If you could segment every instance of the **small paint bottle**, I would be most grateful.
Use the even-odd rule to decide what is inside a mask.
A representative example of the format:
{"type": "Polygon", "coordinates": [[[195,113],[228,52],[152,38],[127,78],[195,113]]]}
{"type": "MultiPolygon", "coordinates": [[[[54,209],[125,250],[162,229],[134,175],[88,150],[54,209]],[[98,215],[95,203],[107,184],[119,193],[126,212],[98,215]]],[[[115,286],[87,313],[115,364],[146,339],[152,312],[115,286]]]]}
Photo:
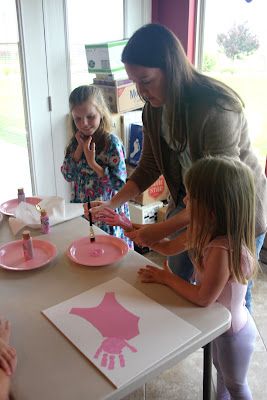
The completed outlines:
{"type": "Polygon", "coordinates": [[[41,224],[41,231],[44,235],[45,234],[49,233],[50,230],[49,217],[46,211],[47,210],[42,209],[41,212],[40,218],[41,224]]]}
{"type": "Polygon", "coordinates": [[[33,247],[32,238],[30,235],[30,231],[26,230],[24,230],[22,236],[22,242],[23,250],[25,261],[31,260],[33,258],[34,254],[33,247]]]}
{"type": "Polygon", "coordinates": [[[18,188],[18,193],[17,195],[18,199],[18,203],[25,202],[25,196],[24,189],[22,188],[18,188]]]}

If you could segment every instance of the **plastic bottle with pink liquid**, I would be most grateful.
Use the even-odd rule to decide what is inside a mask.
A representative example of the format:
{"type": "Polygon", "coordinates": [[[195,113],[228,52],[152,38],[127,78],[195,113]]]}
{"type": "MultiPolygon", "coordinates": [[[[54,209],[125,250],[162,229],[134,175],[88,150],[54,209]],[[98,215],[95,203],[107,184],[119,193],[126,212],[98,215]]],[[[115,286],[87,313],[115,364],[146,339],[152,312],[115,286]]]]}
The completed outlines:
{"type": "Polygon", "coordinates": [[[22,236],[22,242],[23,250],[25,261],[31,260],[32,259],[34,255],[34,251],[33,247],[32,238],[30,234],[30,231],[24,230],[22,236]]]}

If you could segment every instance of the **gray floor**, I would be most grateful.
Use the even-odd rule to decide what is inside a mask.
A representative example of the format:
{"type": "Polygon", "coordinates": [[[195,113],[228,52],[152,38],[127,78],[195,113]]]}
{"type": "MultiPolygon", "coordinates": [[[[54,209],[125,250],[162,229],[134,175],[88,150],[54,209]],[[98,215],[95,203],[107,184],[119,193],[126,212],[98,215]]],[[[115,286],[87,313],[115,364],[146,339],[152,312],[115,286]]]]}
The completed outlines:
{"type": "MultiPolygon", "coordinates": [[[[189,357],[172,368],[166,371],[158,377],[130,395],[123,400],[202,400],[202,351],[201,349],[189,357]]],[[[254,306],[253,316],[258,329],[258,335],[255,349],[251,363],[248,378],[254,400],[267,400],[267,386],[266,382],[267,376],[267,283],[267,250],[263,255],[264,264],[261,263],[262,271],[258,274],[253,291],[253,308],[254,306]]],[[[153,252],[144,255],[148,259],[162,266],[163,257],[153,252]]]]}

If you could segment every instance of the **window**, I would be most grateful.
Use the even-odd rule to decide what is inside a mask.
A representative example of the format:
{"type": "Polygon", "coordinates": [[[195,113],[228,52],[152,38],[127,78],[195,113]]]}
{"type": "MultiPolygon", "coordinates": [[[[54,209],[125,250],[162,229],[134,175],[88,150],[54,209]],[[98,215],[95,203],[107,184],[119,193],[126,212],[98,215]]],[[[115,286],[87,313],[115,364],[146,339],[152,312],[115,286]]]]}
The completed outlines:
{"type": "Polygon", "coordinates": [[[265,0],[250,1],[240,0],[206,0],[199,3],[205,4],[204,17],[202,21],[203,35],[203,43],[200,66],[203,72],[212,76],[224,82],[238,92],[245,102],[245,111],[248,121],[250,136],[254,150],[264,168],[267,151],[267,115],[266,111],[267,105],[266,99],[267,85],[267,43],[266,26],[267,4],[265,0]]]}
{"type": "Polygon", "coordinates": [[[15,1],[0,2],[0,150],[1,187],[5,189],[0,191],[0,203],[16,197],[18,187],[23,187],[27,196],[32,196],[32,190],[29,161],[27,143],[27,134],[25,125],[24,112],[23,95],[20,64],[19,39],[17,21],[16,5],[15,1]]]}

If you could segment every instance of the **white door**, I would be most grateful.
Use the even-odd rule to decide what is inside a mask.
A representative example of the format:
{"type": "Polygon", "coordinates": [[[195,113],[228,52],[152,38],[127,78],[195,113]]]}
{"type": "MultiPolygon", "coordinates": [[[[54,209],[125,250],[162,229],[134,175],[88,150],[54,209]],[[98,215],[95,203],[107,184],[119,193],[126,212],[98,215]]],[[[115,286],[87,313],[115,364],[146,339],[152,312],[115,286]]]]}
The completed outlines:
{"type": "MultiPolygon", "coordinates": [[[[18,39],[20,46],[20,59],[22,86],[24,90],[20,109],[24,110],[25,120],[23,124],[26,139],[24,146],[25,165],[19,164],[14,170],[14,177],[18,169],[26,180],[28,174],[27,195],[33,187],[33,193],[40,196],[59,195],[69,199],[69,186],[64,180],[60,171],[60,167],[63,160],[65,148],[68,140],[66,130],[66,120],[68,113],[68,97],[72,87],[82,83],[87,83],[87,76],[86,65],[81,63],[81,75],[75,73],[75,55],[73,51],[73,45],[78,38],[79,46],[84,41],[93,43],[104,40],[118,39],[131,35],[134,30],[151,19],[151,0],[115,0],[111,1],[69,0],[16,0],[16,10],[14,0],[8,2],[0,0],[0,8],[6,12],[8,3],[13,3],[13,15],[18,18],[18,39]],[[108,8],[108,20],[104,22],[103,13],[104,7],[108,8]],[[94,22],[94,30],[90,29],[94,22]],[[26,167],[28,159],[28,170],[26,167]]],[[[16,195],[17,186],[27,186],[15,178],[9,179],[12,189],[12,193],[5,191],[3,201],[16,195]]],[[[19,158],[5,152],[10,162],[8,168],[12,168],[13,162],[19,158]]],[[[16,95],[19,96],[19,87],[16,87],[16,95]]],[[[15,106],[15,115],[18,111],[18,106],[15,106]]]]}

